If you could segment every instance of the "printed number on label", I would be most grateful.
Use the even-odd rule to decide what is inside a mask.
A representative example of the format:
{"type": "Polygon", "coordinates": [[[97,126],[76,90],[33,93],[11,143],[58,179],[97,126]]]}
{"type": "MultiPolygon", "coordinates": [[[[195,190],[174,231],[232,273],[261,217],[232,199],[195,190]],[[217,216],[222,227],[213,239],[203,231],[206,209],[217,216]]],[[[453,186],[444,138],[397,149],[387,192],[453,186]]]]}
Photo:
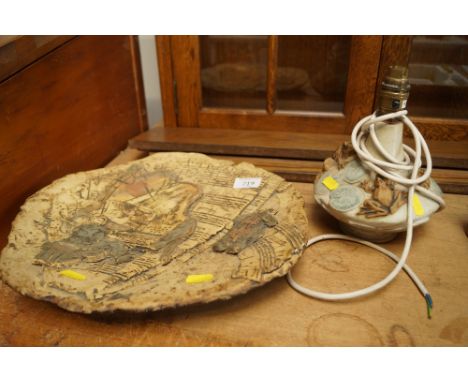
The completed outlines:
{"type": "Polygon", "coordinates": [[[260,186],[261,182],[261,178],[236,178],[234,183],[233,188],[237,189],[248,188],[257,188],[260,186]]]}

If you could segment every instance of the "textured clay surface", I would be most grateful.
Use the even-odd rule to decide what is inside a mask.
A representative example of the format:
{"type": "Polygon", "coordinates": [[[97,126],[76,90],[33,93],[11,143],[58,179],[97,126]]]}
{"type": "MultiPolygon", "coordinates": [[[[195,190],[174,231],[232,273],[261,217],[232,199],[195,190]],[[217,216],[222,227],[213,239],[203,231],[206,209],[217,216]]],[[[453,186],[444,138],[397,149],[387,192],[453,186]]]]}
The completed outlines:
{"type": "Polygon", "coordinates": [[[303,199],[290,183],[275,175],[246,163],[235,165],[228,161],[215,160],[201,154],[159,153],[125,165],[74,174],[62,178],[28,198],[13,224],[8,243],[0,259],[0,271],[3,280],[22,294],[53,302],[68,310],[89,313],[121,310],[146,311],[229,298],[284,275],[295,264],[302,252],[307,229],[303,199]],[[261,185],[257,188],[235,189],[232,184],[238,178],[261,177],[261,185]]]}

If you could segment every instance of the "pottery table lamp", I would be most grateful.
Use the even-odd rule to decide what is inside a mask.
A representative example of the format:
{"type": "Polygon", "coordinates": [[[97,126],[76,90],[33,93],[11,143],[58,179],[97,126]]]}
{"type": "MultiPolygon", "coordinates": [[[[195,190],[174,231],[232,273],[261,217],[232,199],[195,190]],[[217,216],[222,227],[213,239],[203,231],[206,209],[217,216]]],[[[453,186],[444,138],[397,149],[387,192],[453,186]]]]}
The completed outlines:
{"type": "Polygon", "coordinates": [[[321,240],[339,239],[357,242],[372,247],[393,259],[397,264],[391,273],[381,281],[371,286],[355,291],[337,294],[314,291],[297,284],[289,272],[288,280],[294,288],[309,296],[326,300],[345,300],[370,294],[389,284],[403,268],[418,286],[426,300],[429,317],[432,306],[432,299],[421,281],[406,263],[412,241],[413,227],[426,223],[432,214],[444,206],[441,189],[430,176],[432,165],[430,153],[427,145],[417,128],[407,116],[406,106],[410,89],[407,67],[390,67],[380,87],[377,111],[358,122],[352,131],[351,142],[344,142],[330,158],[325,159],[321,173],[317,175],[314,188],[315,201],[340,222],[341,229],[350,236],[335,234],[326,234],[310,239],[305,246],[309,246],[321,240]],[[406,230],[406,238],[401,258],[375,244],[392,240],[398,233],[406,230]],[[414,149],[403,143],[403,131],[406,124],[414,138],[414,149]],[[422,167],[422,157],[425,157],[425,168],[422,167]]]}
{"type": "MultiPolygon", "coordinates": [[[[332,156],[324,161],[322,173],[316,178],[314,193],[315,199],[322,207],[339,220],[342,230],[346,233],[375,242],[385,242],[393,239],[397,233],[407,230],[407,210],[406,206],[408,190],[406,186],[379,174],[355,151],[351,142],[344,142],[332,156]]],[[[402,67],[391,67],[380,88],[378,109],[372,117],[361,124],[359,144],[363,152],[382,162],[388,161],[408,165],[413,151],[403,144],[403,120],[397,117],[372,123],[373,119],[393,113],[405,111],[410,86],[407,75],[407,69],[402,67]]],[[[427,222],[430,216],[439,209],[439,199],[433,199],[425,189],[441,197],[442,191],[433,179],[429,178],[419,184],[414,195],[414,227],[427,222]]],[[[407,169],[388,169],[397,176],[406,178],[410,176],[410,165],[407,169]]],[[[418,169],[418,177],[425,171],[418,169]]]]}

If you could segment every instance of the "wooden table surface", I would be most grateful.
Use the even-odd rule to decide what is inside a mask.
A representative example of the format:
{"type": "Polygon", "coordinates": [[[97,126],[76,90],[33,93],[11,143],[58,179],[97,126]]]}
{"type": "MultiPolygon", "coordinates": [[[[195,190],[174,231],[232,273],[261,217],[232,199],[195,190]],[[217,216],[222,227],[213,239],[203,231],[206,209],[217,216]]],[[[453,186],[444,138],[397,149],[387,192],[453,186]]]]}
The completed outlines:
{"type": "MultiPolygon", "coordinates": [[[[144,314],[87,315],[68,312],[52,304],[22,296],[0,282],[0,345],[9,346],[260,346],[447,346],[468,346],[468,195],[446,195],[447,208],[434,216],[426,225],[416,228],[409,263],[429,289],[434,301],[433,317],[429,320],[426,315],[425,301],[407,275],[402,272],[389,286],[370,296],[347,302],[325,302],[312,299],[298,293],[289,286],[284,277],[232,300],[144,314]]],[[[304,285],[318,290],[340,292],[364,287],[381,279],[392,269],[394,263],[382,255],[358,244],[336,241],[320,242],[305,252],[293,271],[294,277],[304,285]]],[[[298,190],[304,195],[311,236],[323,233],[339,232],[336,222],[316,205],[312,197],[312,184],[294,183],[298,190]]],[[[398,238],[385,246],[399,254],[404,241],[404,234],[400,234],[398,238]]]]}

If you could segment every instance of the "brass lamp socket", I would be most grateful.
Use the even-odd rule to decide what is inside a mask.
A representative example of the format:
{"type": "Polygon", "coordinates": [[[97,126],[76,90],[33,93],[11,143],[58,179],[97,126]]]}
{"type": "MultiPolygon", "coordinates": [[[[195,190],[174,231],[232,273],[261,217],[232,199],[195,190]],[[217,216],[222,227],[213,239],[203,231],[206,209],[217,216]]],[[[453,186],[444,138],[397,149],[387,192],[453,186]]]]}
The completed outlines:
{"type": "Polygon", "coordinates": [[[408,78],[408,70],[406,67],[398,66],[390,66],[380,88],[379,92],[378,115],[400,111],[405,109],[409,95],[410,86],[408,78]]]}

